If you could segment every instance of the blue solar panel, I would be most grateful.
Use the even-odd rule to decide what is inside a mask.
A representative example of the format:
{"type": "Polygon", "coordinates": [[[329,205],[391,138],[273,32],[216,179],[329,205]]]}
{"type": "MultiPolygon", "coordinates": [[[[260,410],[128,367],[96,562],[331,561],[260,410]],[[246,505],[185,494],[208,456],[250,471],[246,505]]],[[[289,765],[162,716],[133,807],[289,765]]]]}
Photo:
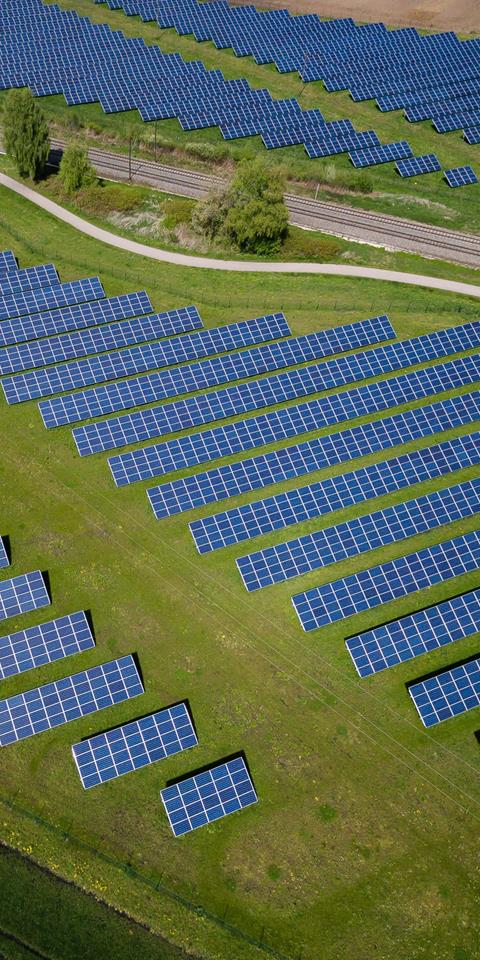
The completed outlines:
{"type": "Polygon", "coordinates": [[[372,147],[359,151],[349,153],[349,159],[355,167],[360,168],[384,163],[396,160],[413,157],[413,152],[407,141],[399,141],[397,142],[377,147],[372,147]]]}
{"type": "Polygon", "coordinates": [[[41,311],[98,299],[105,296],[104,289],[98,278],[88,278],[50,287],[5,296],[0,299],[0,320],[13,318],[41,311]]]}
{"type": "Polygon", "coordinates": [[[5,544],[1,536],[0,537],[0,568],[9,567],[10,563],[5,544]]]}
{"type": "Polygon", "coordinates": [[[197,739],[186,703],[181,703],[138,720],[85,740],[72,746],[73,755],[83,787],[87,789],[116,778],[183,751],[197,745],[197,739]]]}
{"type": "Polygon", "coordinates": [[[257,796],[243,758],[239,757],[161,790],[161,796],[174,836],[180,836],[257,802],[257,796]]]}
{"type": "Polygon", "coordinates": [[[0,621],[15,615],[31,611],[50,604],[50,600],[41,571],[35,571],[24,575],[20,575],[11,579],[0,582],[0,621]]]}
{"type": "MultiPolygon", "coordinates": [[[[137,379],[40,403],[40,409],[45,425],[51,427],[80,420],[166,398],[249,377],[322,357],[340,350],[341,335],[336,331],[324,331],[229,355],[162,373],[155,373],[137,379]]],[[[145,430],[145,423],[141,414],[137,417],[109,421],[98,428],[103,433],[98,437],[96,424],[86,431],[75,433],[81,440],[81,454],[85,455],[120,445],[113,441],[113,434],[118,437],[125,430],[135,438],[136,425],[141,432],[145,430]]],[[[362,330],[351,334],[352,339],[365,337],[366,341],[392,338],[393,331],[387,317],[362,324],[362,330]]],[[[146,417],[151,420],[158,417],[160,424],[171,416],[176,424],[177,407],[172,406],[145,412],[146,417]]],[[[188,402],[194,409],[202,401],[196,398],[188,402]]],[[[282,320],[278,329],[288,331],[287,321],[282,320]]],[[[214,403],[216,395],[210,394],[204,404],[214,403]]],[[[246,386],[246,391],[255,391],[256,384],[246,386]]],[[[228,391],[221,391],[219,397],[229,396],[228,391]]],[[[16,397],[15,384],[10,394],[16,397]]],[[[10,393],[9,386],[4,384],[4,389],[10,393]]],[[[243,389],[233,388],[235,394],[243,389]]],[[[153,436],[162,435],[156,431],[153,436]]]]}
{"type": "MultiPolygon", "coordinates": [[[[191,522],[189,526],[199,553],[205,553],[287,527],[403,488],[480,463],[480,433],[475,433],[422,450],[406,454],[400,457],[304,487],[286,492],[221,513],[191,522]]],[[[274,548],[268,559],[274,556],[278,548],[274,548]]]]}
{"type": "Polygon", "coordinates": [[[81,611],[37,626],[30,627],[25,630],[0,638],[0,680],[58,660],[94,647],[94,640],[85,613],[81,611]]]}
{"type": "Polygon", "coordinates": [[[480,419],[480,393],[468,394],[361,426],[254,457],[160,485],[147,491],[155,516],[159,519],[195,508],[208,503],[218,502],[243,493],[261,488],[378,451],[456,427],[480,419]]]}
{"type": "Polygon", "coordinates": [[[137,696],[145,692],[133,657],[128,655],[116,660],[93,667],[76,674],[0,701],[0,746],[4,746],[50,729],[137,696]]]}
{"type": "Polygon", "coordinates": [[[57,271],[53,264],[47,264],[41,266],[17,270],[0,275],[0,298],[13,294],[59,284],[59,279],[57,271]]]}
{"type": "MultiPolygon", "coordinates": [[[[153,309],[147,294],[143,292],[108,298],[71,306],[61,309],[6,321],[0,324],[0,346],[5,347],[10,345],[79,329],[151,313],[153,309]]],[[[197,326],[202,326],[201,320],[197,326]]]]}
{"type": "Polygon", "coordinates": [[[366,677],[435,650],[469,636],[480,632],[480,591],[477,590],[415,613],[346,640],[346,645],[360,677],[366,677]]]}
{"type": "MultiPolygon", "coordinates": [[[[288,400],[324,391],[442,356],[475,346],[480,337],[480,325],[471,324],[435,333],[331,361],[233,387],[159,407],[154,408],[76,429],[73,433],[79,453],[83,456],[147,439],[157,437],[288,400]]],[[[94,400],[90,403],[86,393],[41,403],[40,410],[46,426],[53,426],[66,417],[85,418],[101,412],[106,414],[112,405],[127,407],[142,403],[142,393],[137,382],[128,381],[94,392],[94,400]]],[[[11,397],[9,381],[3,381],[5,393],[11,397]]],[[[151,389],[153,379],[150,375],[147,386],[151,389]]]]}
{"type": "Polygon", "coordinates": [[[476,144],[480,143],[480,127],[473,127],[464,130],[464,138],[468,144],[476,144]]]}
{"type": "Polygon", "coordinates": [[[14,255],[13,251],[0,251],[0,273],[13,272],[18,270],[17,262],[14,255]]]}
{"type": "MultiPolygon", "coordinates": [[[[176,338],[90,358],[20,375],[3,382],[4,390],[9,403],[15,403],[88,385],[100,383],[179,362],[197,353],[201,356],[208,352],[217,352],[228,348],[232,340],[254,342],[289,335],[291,330],[282,314],[272,317],[260,318],[247,327],[236,325],[230,336],[230,330],[203,331],[189,336],[184,344],[184,338],[176,338]]],[[[223,382],[224,378],[247,376],[242,370],[242,365],[249,370],[250,360],[255,370],[255,360],[276,355],[275,350],[282,351],[284,345],[257,347],[250,350],[156,374],[150,378],[150,399],[160,399],[201,388],[219,382],[223,382]]],[[[138,392],[137,381],[128,381],[128,389],[138,392]]],[[[65,405],[69,405],[70,398],[65,398],[65,405]]],[[[196,308],[190,308],[198,316],[196,308]]]]}
{"type": "Polygon", "coordinates": [[[443,721],[460,715],[480,705],[480,658],[468,662],[438,674],[426,680],[409,686],[409,693],[425,727],[429,728],[443,721]]]}
{"type": "Polygon", "coordinates": [[[435,154],[422,155],[424,156],[414,157],[409,159],[396,161],[396,169],[401,177],[409,177],[439,171],[441,170],[441,165],[435,154]]]}
{"type": "Polygon", "coordinates": [[[237,559],[236,564],[246,589],[250,592],[300,576],[306,573],[417,535],[455,521],[476,515],[480,509],[480,479],[470,481],[399,504],[265,549],[237,559]]]}
{"type": "Polygon", "coordinates": [[[454,188],[463,186],[465,185],[478,183],[478,179],[471,166],[466,166],[444,170],[444,176],[449,186],[454,188]]]}
{"type": "Polygon", "coordinates": [[[435,545],[384,564],[294,596],[292,602],[304,630],[309,631],[432,586],[477,569],[480,563],[480,531],[473,532],[435,545]]]}
{"type": "Polygon", "coordinates": [[[120,486],[212,460],[257,447],[268,443],[382,410],[472,382],[480,379],[480,357],[469,357],[423,370],[306,403],[271,412],[261,417],[241,421],[113,457],[108,460],[116,485],[120,486]]]}

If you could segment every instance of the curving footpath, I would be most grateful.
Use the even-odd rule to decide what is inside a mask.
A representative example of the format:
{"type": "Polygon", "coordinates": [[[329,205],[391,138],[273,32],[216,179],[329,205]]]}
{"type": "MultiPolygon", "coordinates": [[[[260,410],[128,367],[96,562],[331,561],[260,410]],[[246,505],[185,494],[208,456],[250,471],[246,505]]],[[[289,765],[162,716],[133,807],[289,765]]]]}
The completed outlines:
{"type": "Polygon", "coordinates": [[[184,267],[250,273],[272,273],[329,275],[378,280],[430,288],[480,298],[480,286],[446,279],[373,268],[331,264],[243,261],[214,259],[162,250],[116,235],[85,220],[31,189],[4,174],[0,173],[0,184],[35,204],[50,214],[90,237],[126,252],[133,253],[150,259],[184,267]]]}

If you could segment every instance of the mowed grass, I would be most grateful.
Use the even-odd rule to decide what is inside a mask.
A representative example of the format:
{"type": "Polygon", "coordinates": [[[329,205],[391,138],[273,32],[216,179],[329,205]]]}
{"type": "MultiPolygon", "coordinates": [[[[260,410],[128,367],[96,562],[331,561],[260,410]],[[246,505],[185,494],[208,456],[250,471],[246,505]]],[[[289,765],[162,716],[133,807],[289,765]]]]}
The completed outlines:
{"type": "MultiPolygon", "coordinates": [[[[259,154],[285,166],[292,188],[313,192],[320,183],[323,198],[370,209],[409,217],[424,222],[477,232],[480,228],[480,205],[478,201],[478,187],[452,190],[439,173],[403,180],[395,171],[392,163],[358,171],[353,168],[346,155],[318,160],[310,160],[301,146],[266,152],[260,137],[225,142],[217,128],[184,132],[175,119],[157,122],[157,136],[165,148],[181,151],[171,162],[180,165],[185,162],[180,153],[186,149],[192,163],[192,146],[200,159],[203,145],[217,149],[228,160],[252,158],[259,154]],[[365,178],[371,192],[363,192],[362,183],[365,178]]],[[[430,121],[412,125],[404,119],[403,112],[381,113],[373,101],[354,103],[347,92],[327,93],[321,82],[303,84],[297,74],[279,74],[274,65],[256,65],[251,57],[237,58],[231,50],[217,50],[212,42],[197,43],[192,36],[179,36],[175,30],[160,30],[156,23],[143,23],[138,17],[128,17],[121,11],[112,11],[105,5],[94,5],[92,0],[60,0],[59,5],[64,9],[72,9],[96,22],[106,23],[132,37],[142,37],[149,43],[158,44],[165,53],[178,52],[187,60],[201,60],[209,70],[220,68],[227,79],[246,77],[253,87],[266,87],[275,98],[296,97],[304,109],[320,108],[328,121],[349,117],[358,130],[375,129],[383,143],[407,139],[416,155],[435,152],[444,168],[471,163],[480,174],[478,146],[469,145],[463,140],[461,131],[440,135],[436,133],[430,121]]],[[[94,125],[96,131],[95,140],[112,145],[112,136],[125,146],[132,124],[137,126],[140,137],[153,142],[154,124],[144,124],[137,112],[105,115],[99,104],[68,108],[62,96],[41,99],[48,114],[62,126],[68,125],[74,112],[85,126],[94,125]]],[[[169,155],[161,153],[164,161],[169,155]]]]}
{"type": "MultiPolygon", "coordinates": [[[[480,585],[478,572],[309,635],[302,634],[289,599],[297,591],[477,527],[473,518],[250,596],[245,593],[233,562],[249,545],[199,558],[187,528],[188,515],[157,524],[148,505],[144,484],[117,491],[103,456],[79,460],[69,430],[44,431],[35,403],[11,408],[0,405],[0,531],[11,538],[14,574],[40,568],[49,572],[53,602],[50,609],[9,621],[8,631],[83,608],[91,611],[97,642],[95,651],[1,684],[5,696],[126,653],[137,652],[147,690],[142,697],[2,751],[2,835],[6,841],[150,926],[168,940],[201,956],[220,959],[262,956],[261,941],[282,957],[320,960],[395,958],[399,960],[475,960],[478,941],[477,843],[480,796],[478,774],[477,711],[425,733],[405,689],[406,681],[478,653],[478,636],[361,683],[342,642],[350,634],[480,585]],[[195,750],[92,791],[83,792],[70,753],[73,741],[185,698],[190,702],[201,746],[195,750]],[[181,840],[172,838],[158,795],[165,782],[240,750],[246,751],[259,797],[259,805],[181,840]]],[[[474,300],[382,283],[334,278],[265,276],[188,271],[125,255],[83,237],[18,198],[1,191],[0,249],[15,248],[22,266],[54,259],[64,278],[100,273],[109,296],[146,287],[157,310],[195,302],[208,326],[284,309],[295,334],[388,312],[399,336],[406,337],[478,318],[474,300]]],[[[449,484],[446,478],[253,543],[254,548],[449,484]]],[[[351,468],[385,458],[379,455],[352,463],[351,468]]],[[[471,477],[475,471],[461,471],[450,482],[471,477]]],[[[321,471],[300,482],[305,483],[334,471],[321,471]]]]}

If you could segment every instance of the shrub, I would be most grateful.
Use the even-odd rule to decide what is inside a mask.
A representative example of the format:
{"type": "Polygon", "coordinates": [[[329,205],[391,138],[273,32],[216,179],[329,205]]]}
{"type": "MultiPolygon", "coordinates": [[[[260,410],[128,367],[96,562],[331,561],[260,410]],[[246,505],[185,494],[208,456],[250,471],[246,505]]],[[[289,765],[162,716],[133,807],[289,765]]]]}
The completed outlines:
{"type": "Polygon", "coordinates": [[[49,134],[47,121],[45,115],[36,102],[30,90],[13,90],[8,93],[4,103],[3,116],[3,137],[6,154],[13,159],[20,176],[38,179],[44,172],[49,152],[49,134]]]}
{"type": "Polygon", "coordinates": [[[77,193],[80,190],[90,186],[96,181],[96,174],[89,160],[87,149],[78,144],[70,144],[65,150],[62,157],[59,169],[59,178],[66,193],[70,195],[77,193]]]}

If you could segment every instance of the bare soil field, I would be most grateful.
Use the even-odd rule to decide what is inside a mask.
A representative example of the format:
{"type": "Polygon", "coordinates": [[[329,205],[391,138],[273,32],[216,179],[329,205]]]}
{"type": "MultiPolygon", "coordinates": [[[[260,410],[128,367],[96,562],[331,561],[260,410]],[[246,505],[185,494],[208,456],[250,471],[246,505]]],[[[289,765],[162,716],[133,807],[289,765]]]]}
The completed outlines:
{"type": "MultiPolygon", "coordinates": [[[[336,18],[350,16],[361,22],[383,21],[391,26],[413,26],[424,29],[443,30],[454,30],[460,34],[476,33],[480,32],[480,3],[476,0],[399,0],[394,4],[389,0],[262,0],[257,6],[267,9],[287,7],[292,13],[316,13],[321,17],[336,18]]],[[[243,5],[251,0],[235,0],[236,4],[243,5]]]]}

